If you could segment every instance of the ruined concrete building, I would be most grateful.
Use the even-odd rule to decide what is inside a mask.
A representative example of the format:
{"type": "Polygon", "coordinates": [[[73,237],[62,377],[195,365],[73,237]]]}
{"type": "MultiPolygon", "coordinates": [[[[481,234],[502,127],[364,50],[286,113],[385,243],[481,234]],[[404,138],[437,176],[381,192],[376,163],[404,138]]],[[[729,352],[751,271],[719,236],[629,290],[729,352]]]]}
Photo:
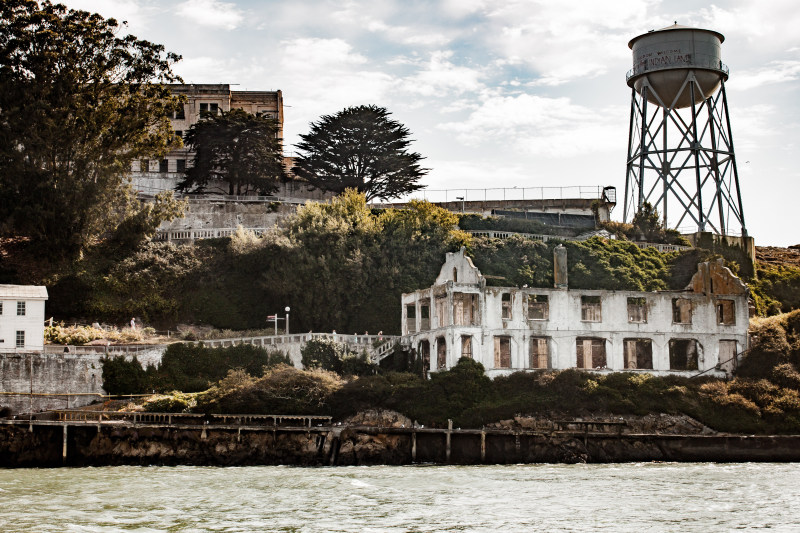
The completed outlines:
{"type": "Polygon", "coordinates": [[[663,375],[693,375],[703,372],[721,377],[732,371],[736,363],[736,356],[746,348],[749,317],[749,292],[745,284],[719,261],[700,264],[688,287],[681,291],[646,292],[599,290],[575,290],[568,287],[566,249],[560,246],[555,249],[555,288],[487,287],[485,278],[463,251],[449,253],[434,286],[402,296],[402,331],[404,338],[423,360],[424,367],[430,371],[450,369],[463,356],[482,363],[491,377],[520,370],[580,368],[595,371],[643,371],[663,375]]]}

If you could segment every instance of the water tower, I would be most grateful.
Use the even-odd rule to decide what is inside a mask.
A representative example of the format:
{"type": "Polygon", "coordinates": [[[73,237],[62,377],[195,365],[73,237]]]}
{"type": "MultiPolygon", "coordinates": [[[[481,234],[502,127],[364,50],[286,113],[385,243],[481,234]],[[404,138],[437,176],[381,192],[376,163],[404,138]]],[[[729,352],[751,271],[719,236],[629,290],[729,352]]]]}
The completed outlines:
{"type": "Polygon", "coordinates": [[[642,205],[648,203],[657,209],[661,216],[665,227],[679,229],[682,233],[711,232],[720,235],[747,235],[743,212],[725,89],[729,69],[721,62],[720,48],[725,36],[715,31],[681,26],[677,24],[637,36],[628,43],[633,53],[633,69],[627,73],[627,82],[632,90],[625,197],[623,216],[624,222],[630,222],[642,205]]]}

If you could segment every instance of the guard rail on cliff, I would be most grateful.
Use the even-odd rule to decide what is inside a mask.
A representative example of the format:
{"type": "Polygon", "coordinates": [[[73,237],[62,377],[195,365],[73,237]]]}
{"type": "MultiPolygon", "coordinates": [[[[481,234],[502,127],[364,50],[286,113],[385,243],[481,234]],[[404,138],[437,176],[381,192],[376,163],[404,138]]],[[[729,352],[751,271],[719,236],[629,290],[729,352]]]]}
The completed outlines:
{"type": "Polygon", "coordinates": [[[358,350],[366,350],[368,354],[374,358],[384,354],[391,350],[397,337],[390,335],[361,335],[355,334],[351,335],[334,333],[310,333],[269,336],[247,337],[201,340],[204,345],[210,347],[226,347],[241,344],[249,344],[264,347],[279,347],[283,345],[305,343],[313,339],[328,339],[345,344],[349,347],[358,350]]]}

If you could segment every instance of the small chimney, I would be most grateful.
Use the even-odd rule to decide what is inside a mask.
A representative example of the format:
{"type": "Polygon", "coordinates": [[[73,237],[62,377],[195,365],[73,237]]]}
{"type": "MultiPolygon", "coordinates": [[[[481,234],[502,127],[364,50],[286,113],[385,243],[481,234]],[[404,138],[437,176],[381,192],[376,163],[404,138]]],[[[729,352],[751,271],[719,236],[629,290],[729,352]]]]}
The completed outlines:
{"type": "Polygon", "coordinates": [[[554,250],[554,287],[558,289],[568,289],[568,273],[567,250],[563,245],[559,244],[554,250]]]}

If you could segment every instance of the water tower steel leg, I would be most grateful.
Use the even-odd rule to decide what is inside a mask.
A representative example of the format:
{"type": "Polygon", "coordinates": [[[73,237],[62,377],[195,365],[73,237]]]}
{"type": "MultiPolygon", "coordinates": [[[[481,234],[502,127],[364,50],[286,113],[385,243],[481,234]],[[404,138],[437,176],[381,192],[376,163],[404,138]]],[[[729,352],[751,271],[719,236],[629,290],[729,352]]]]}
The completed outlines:
{"type": "Polygon", "coordinates": [[[666,108],[662,108],[662,130],[663,140],[662,183],[662,200],[663,209],[662,213],[663,225],[666,229],[667,225],[667,201],[669,189],[669,183],[670,171],[669,173],[670,164],[668,161],[667,126],[669,115],[666,108]]]}
{"type": "Polygon", "coordinates": [[[718,152],[716,138],[717,133],[714,127],[714,110],[711,96],[705,101],[709,119],[709,128],[711,143],[710,164],[715,183],[715,200],[717,203],[720,225],[719,229],[722,235],[727,235],[727,226],[725,222],[723,200],[724,196],[722,190],[722,178],[719,172],[718,152]]]}
{"type": "Polygon", "coordinates": [[[631,108],[629,124],[629,133],[627,157],[627,173],[625,185],[625,202],[623,208],[623,222],[627,222],[629,195],[632,167],[632,160],[634,118],[636,111],[636,93],[635,89],[631,89],[631,108]]]}
{"type": "Polygon", "coordinates": [[[728,138],[733,175],[735,184],[738,204],[736,207],[738,208],[738,216],[741,227],[742,237],[747,236],[747,232],[744,218],[743,207],[739,183],[737,166],[736,164],[733,137],[730,123],[725,86],[724,80],[721,83],[721,89],[722,103],[725,115],[728,138]]]}
{"type": "Polygon", "coordinates": [[[643,117],[640,134],[641,136],[640,142],[641,144],[639,156],[639,169],[638,184],[639,190],[637,210],[640,210],[644,201],[644,162],[646,155],[646,143],[647,121],[647,100],[648,86],[645,84],[642,90],[642,97],[643,101],[642,106],[642,117],[643,117]]]}
{"type": "Polygon", "coordinates": [[[695,198],[697,203],[699,218],[699,231],[705,231],[705,218],[702,205],[701,187],[702,187],[700,175],[699,160],[699,141],[697,135],[697,117],[695,99],[695,84],[694,78],[690,84],[691,107],[692,115],[692,122],[691,126],[692,132],[692,150],[694,158],[697,189],[696,188],[695,198]]]}

